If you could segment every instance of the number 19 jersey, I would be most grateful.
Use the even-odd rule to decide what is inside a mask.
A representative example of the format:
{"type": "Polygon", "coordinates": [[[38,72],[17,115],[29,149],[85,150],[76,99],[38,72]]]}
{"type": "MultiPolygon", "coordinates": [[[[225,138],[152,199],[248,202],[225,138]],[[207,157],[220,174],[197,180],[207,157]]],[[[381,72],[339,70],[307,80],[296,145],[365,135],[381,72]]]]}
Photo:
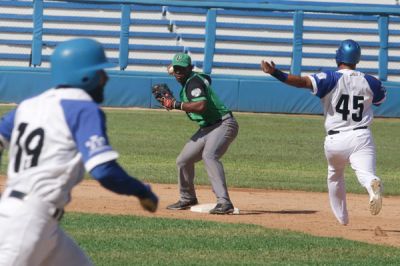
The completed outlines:
{"type": "Polygon", "coordinates": [[[30,196],[36,196],[61,208],[70,201],[70,190],[82,180],[85,170],[89,172],[98,165],[116,159],[119,155],[111,148],[106,134],[105,117],[104,113],[85,91],[81,89],[66,88],[48,90],[37,96],[23,101],[15,110],[4,117],[0,127],[0,134],[3,139],[9,142],[9,158],[7,188],[23,192],[30,196]]]}
{"type": "Polygon", "coordinates": [[[321,99],[324,108],[325,122],[325,127],[326,131],[332,130],[341,131],[348,131],[360,127],[367,127],[372,123],[373,117],[372,105],[379,105],[386,99],[386,91],[381,82],[372,76],[355,70],[346,69],[342,69],[337,71],[327,71],[315,74],[309,76],[313,87],[313,93],[321,99]]]}

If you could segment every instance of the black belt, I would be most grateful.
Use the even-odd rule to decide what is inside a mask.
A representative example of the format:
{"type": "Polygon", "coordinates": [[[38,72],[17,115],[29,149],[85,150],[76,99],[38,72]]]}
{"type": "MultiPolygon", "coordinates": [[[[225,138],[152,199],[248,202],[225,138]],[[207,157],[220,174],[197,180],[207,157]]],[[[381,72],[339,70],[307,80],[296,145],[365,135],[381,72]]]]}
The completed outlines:
{"type": "MultiPolygon", "coordinates": [[[[328,135],[332,135],[340,133],[340,131],[333,130],[329,130],[327,133],[328,135]]],[[[353,128],[353,130],[366,129],[369,127],[367,126],[359,126],[361,127],[357,127],[353,128]]]]}
{"type": "MultiPolygon", "coordinates": [[[[25,195],[27,194],[19,191],[13,190],[12,190],[10,194],[9,193],[9,197],[13,197],[22,200],[24,200],[27,195],[25,195]]],[[[54,219],[58,220],[58,221],[62,219],[64,212],[64,210],[59,208],[56,208],[54,212],[51,213],[51,215],[54,219]]]]}
{"type": "Polygon", "coordinates": [[[228,113],[224,115],[219,119],[217,120],[213,123],[206,126],[204,127],[207,127],[212,126],[221,122],[227,119],[232,118],[233,118],[233,116],[232,112],[228,112],[228,113]]]}

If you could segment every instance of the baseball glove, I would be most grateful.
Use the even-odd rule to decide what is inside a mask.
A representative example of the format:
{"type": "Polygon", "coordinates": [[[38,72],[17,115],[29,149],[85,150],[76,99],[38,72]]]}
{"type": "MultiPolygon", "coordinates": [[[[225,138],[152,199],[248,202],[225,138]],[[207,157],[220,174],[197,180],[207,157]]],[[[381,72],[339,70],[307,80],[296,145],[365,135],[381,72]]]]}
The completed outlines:
{"type": "Polygon", "coordinates": [[[152,93],[155,99],[164,107],[169,110],[173,109],[175,104],[176,100],[172,92],[169,88],[167,84],[163,83],[159,84],[157,84],[152,87],[152,93]]]}

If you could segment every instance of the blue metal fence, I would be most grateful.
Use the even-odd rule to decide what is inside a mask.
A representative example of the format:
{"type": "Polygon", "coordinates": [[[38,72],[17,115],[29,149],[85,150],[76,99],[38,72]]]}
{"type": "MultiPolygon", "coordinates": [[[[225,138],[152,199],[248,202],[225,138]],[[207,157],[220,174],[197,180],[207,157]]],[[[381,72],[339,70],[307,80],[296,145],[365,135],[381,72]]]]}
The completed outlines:
{"type": "MultiPolygon", "coordinates": [[[[400,9],[395,6],[377,5],[333,4],[278,0],[218,1],[112,0],[61,1],[37,0],[33,1],[0,1],[0,7],[32,8],[32,15],[0,12],[0,21],[32,22],[32,26],[12,26],[1,23],[0,34],[30,35],[32,40],[22,39],[0,38],[0,45],[29,49],[30,53],[0,52],[0,60],[11,60],[28,62],[32,68],[0,66],[0,92],[11,93],[13,84],[6,82],[12,73],[23,72],[44,77],[47,82],[48,69],[42,66],[48,64],[49,56],[44,52],[46,48],[53,49],[60,40],[47,37],[52,36],[72,37],[81,36],[116,39],[118,42],[103,42],[106,49],[112,52],[111,61],[119,63],[119,70],[111,72],[123,86],[113,83],[120,93],[121,87],[128,86],[128,80],[145,84],[155,82],[156,79],[171,79],[162,72],[142,73],[128,68],[132,66],[167,66],[171,59],[144,57],[140,58],[136,56],[140,53],[175,53],[180,51],[198,55],[195,64],[205,72],[213,75],[219,85],[225,88],[233,86],[237,96],[242,93],[241,99],[232,99],[228,93],[223,97],[228,98],[232,108],[239,111],[262,111],[320,113],[321,109],[314,107],[310,109],[303,106],[289,108],[290,103],[297,100],[298,94],[282,97],[286,102],[272,108],[260,102],[259,104],[244,103],[243,99],[251,100],[254,95],[249,91],[262,89],[258,88],[249,89],[247,85],[280,87],[259,70],[259,62],[228,59],[237,57],[260,58],[280,57],[290,59],[285,63],[278,63],[279,67],[294,74],[319,71],[323,69],[332,69],[335,65],[327,66],[319,63],[325,60],[334,60],[334,53],[309,49],[313,47],[334,49],[342,39],[309,38],[308,34],[321,35],[342,33],[355,36],[363,48],[376,51],[376,53],[362,55],[362,61],[372,63],[360,66],[359,70],[375,75],[383,81],[389,81],[400,74],[400,69],[394,66],[400,63],[400,41],[400,30],[390,26],[400,24],[400,9]],[[59,15],[45,12],[51,9],[59,9],[69,11],[100,10],[118,13],[117,17],[94,17],[70,13],[59,15]],[[217,75],[217,69],[244,70],[259,71],[258,77],[232,74],[217,75]],[[65,21],[73,25],[94,24],[99,26],[95,29],[83,29],[79,27],[69,27],[65,28],[47,27],[45,23],[64,23],[65,21]],[[132,26],[155,26],[171,29],[165,32],[145,31],[131,31],[132,26]],[[227,47],[220,45],[226,43],[250,44],[265,47],[265,49],[252,49],[236,47],[227,47]],[[249,17],[256,19],[283,20],[291,22],[286,24],[262,22],[241,22],[249,17]],[[266,32],[265,36],[255,36],[239,34],[227,34],[223,31],[247,31],[266,32]],[[335,25],[347,21],[355,22],[361,25],[367,23],[377,26],[364,28],[355,26],[341,27],[335,25]],[[136,14],[141,12],[159,12],[160,18],[137,18],[136,14]],[[131,39],[159,39],[159,43],[131,44],[131,39]],[[334,25],[311,26],[309,21],[329,21],[334,25]],[[181,19],[178,18],[187,14],[204,18],[199,20],[181,19]],[[200,29],[196,31],[181,32],[173,30],[174,27],[200,29]],[[178,19],[163,19],[167,13],[175,14],[178,19]],[[103,26],[116,25],[118,29],[103,29],[103,26]],[[224,21],[226,17],[237,18],[237,21],[224,21]],[[176,44],[166,44],[162,41],[175,40],[176,44]],[[314,64],[304,63],[309,59],[314,60],[314,64]],[[242,97],[246,90],[250,95],[242,97]],[[364,36],[375,36],[370,40],[364,36]],[[187,44],[181,44],[179,40],[184,40],[187,44]],[[277,49],[281,47],[289,47],[285,50],[277,49]],[[190,44],[198,42],[202,45],[190,44]]],[[[144,101],[127,101],[125,96],[123,101],[108,102],[108,105],[132,105],[144,107],[153,107],[147,91],[143,90],[142,95],[134,94],[144,101]]],[[[389,116],[399,116],[395,101],[380,115],[389,116]]],[[[391,82],[387,86],[396,91],[399,83],[391,82]]],[[[9,100],[20,99],[28,94],[22,94],[9,100]]],[[[389,93],[397,96],[397,91],[389,93]]],[[[2,101],[7,101],[7,97],[2,97],[2,101]]],[[[253,103],[257,102],[261,99],[253,99],[253,103]]],[[[28,79],[25,83],[30,86],[28,79]]],[[[41,89],[35,88],[31,92],[41,89]]]]}
{"type": "MultiPolygon", "coordinates": [[[[126,68],[131,61],[138,64],[153,65],[155,60],[137,60],[129,57],[129,52],[133,49],[141,51],[183,51],[203,54],[203,59],[195,62],[207,73],[212,73],[213,67],[257,69],[259,64],[236,62],[222,62],[214,59],[214,54],[260,56],[278,56],[291,58],[290,64],[283,64],[278,66],[295,74],[307,71],[316,71],[330,67],[316,65],[311,66],[303,63],[303,58],[328,59],[334,58],[332,53],[310,52],[303,52],[303,47],[312,46],[325,46],[336,47],[341,40],[330,40],[305,38],[303,34],[312,33],[327,34],[344,33],[358,36],[373,35],[379,36],[379,41],[359,41],[362,46],[379,50],[376,55],[362,55],[362,61],[379,61],[377,67],[364,67],[359,70],[376,75],[383,81],[388,80],[388,75],[399,75],[400,71],[395,68],[389,68],[389,62],[400,63],[400,55],[389,55],[389,50],[400,49],[400,43],[396,41],[390,41],[389,37],[394,39],[400,36],[400,30],[389,30],[389,23],[400,23],[398,16],[400,12],[398,8],[379,5],[353,5],[349,8],[349,4],[333,5],[312,4],[308,2],[294,1],[278,1],[250,1],[141,1],[129,0],[113,1],[109,0],[56,2],[44,0],[36,0],[32,2],[6,1],[0,2],[0,6],[26,6],[33,5],[33,15],[0,14],[0,19],[25,21],[32,19],[34,28],[26,27],[16,27],[0,26],[0,32],[7,33],[32,33],[32,44],[25,43],[20,40],[0,40],[0,44],[31,46],[31,62],[33,66],[41,66],[43,60],[42,53],[43,47],[53,46],[54,42],[50,41],[43,42],[43,35],[114,37],[120,37],[118,61],[122,70],[126,68]],[[133,11],[150,11],[202,14],[206,16],[205,22],[180,20],[174,21],[169,21],[158,19],[135,19],[130,16],[133,11]],[[44,15],[43,11],[48,8],[59,8],[69,10],[99,9],[116,11],[120,12],[120,18],[114,18],[44,15]],[[167,27],[170,22],[179,27],[197,27],[206,29],[206,34],[190,33],[133,32],[128,29],[132,25],[157,25],[167,27]],[[204,47],[149,45],[129,46],[129,38],[183,39],[190,41],[199,41],[204,43],[204,47]],[[292,25],[217,22],[217,17],[226,15],[277,18],[285,18],[293,21],[292,25]],[[289,45],[293,47],[292,51],[275,51],[267,48],[263,51],[243,49],[227,49],[215,47],[216,42],[233,42],[289,45]],[[119,30],[97,30],[45,28],[43,22],[65,22],[78,23],[117,24],[121,26],[119,30]],[[306,20],[356,21],[360,23],[369,22],[376,22],[376,29],[351,27],[304,26],[306,20]],[[292,37],[287,38],[216,34],[218,29],[256,30],[270,32],[282,32],[291,33],[292,37]]],[[[12,58],[12,55],[0,54],[0,59],[12,58]]],[[[28,57],[15,55],[15,59],[20,60],[28,57]]]]}

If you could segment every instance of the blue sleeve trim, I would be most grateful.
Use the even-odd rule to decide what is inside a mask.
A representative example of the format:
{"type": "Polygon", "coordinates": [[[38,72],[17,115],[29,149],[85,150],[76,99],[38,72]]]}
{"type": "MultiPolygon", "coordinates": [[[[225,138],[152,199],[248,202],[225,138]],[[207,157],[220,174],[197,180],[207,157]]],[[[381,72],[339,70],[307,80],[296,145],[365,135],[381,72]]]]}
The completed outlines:
{"type": "Polygon", "coordinates": [[[372,103],[375,105],[378,105],[385,99],[386,95],[386,90],[385,88],[379,80],[372,76],[366,74],[365,77],[373,93],[373,99],[372,103]]]}
{"type": "Polygon", "coordinates": [[[316,94],[319,98],[323,98],[324,97],[336,87],[338,80],[342,77],[342,73],[334,71],[324,71],[326,72],[322,72],[315,74],[311,75],[315,80],[317,88],[317,92],[316,94]]]}
{"type": "Polygon", "coordinates": [[[94,168],[90,173],[94,179],[98,180],[102,186],[116,193],[120,194],[138,196],[136,197],[143,198],[148,197],[149,189],[140,181],[133,177],[129,176],[119,164],[114,160],[99,165],[94,168]]]}
{"type": "Polygon", "coordinates": [[[12,132],[14,126],[14,122],[16,111],[16,109],[13,110],[7,113],[1,118],[0,127],[0,134],[8,141],[10,141],[12,132]]]}
{"type": "Polygon", "coordinates": [[[109,145],[109,141],[106,133],[105,118],[104,112],[100,109],[96,103],[90,101],[74,100],[62,100],[61,105],[63,109],[67,124],[70,130],[79,151],[82,154],[84,163],[88,161],[92,158],[102,153],[112,151],[112,147],[109,145]]]}

